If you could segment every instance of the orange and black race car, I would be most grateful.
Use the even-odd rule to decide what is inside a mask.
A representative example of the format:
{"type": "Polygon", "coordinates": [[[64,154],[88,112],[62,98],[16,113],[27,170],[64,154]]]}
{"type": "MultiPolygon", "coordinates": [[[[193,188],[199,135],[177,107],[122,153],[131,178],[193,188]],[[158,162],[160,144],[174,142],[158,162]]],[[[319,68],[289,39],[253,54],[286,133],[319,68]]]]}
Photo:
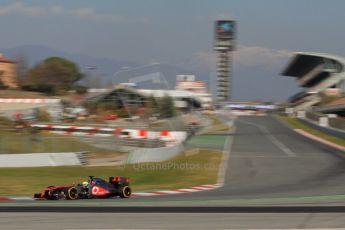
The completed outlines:
{"type": "Polygon", "coordinates": [[[131,189],[129,185],[129,178],[125,177],[118,176],[114,177],[109,177],[108,182],[100,178],[96,178],[92,176],[89,176],[88,181],[80,183],[76,185],[60,186],[49,186],[40,193],[34,194],[34,198],[38,199],[53,200],[65,199],[69,200],[82,199],[105,198],[116,197],[125,198],[129,198],[131,195],[131,189]]]}

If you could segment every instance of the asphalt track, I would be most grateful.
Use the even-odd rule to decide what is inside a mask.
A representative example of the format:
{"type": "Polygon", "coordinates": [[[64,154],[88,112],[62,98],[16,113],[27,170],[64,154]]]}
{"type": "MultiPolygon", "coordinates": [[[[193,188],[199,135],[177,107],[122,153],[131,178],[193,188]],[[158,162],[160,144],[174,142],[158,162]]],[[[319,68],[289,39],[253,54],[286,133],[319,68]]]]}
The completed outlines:
{"type": "Polygon", "coordinates": [[[302,229],[311,228],[320,230],[333,228],[339,230],[344,229],[345,223],[344,214],[338,213],[277,213],[256,213],[252,214],[244,213],[191,213],[187,215],[184,213],[142,213],[138,214],[120,213],[44,213],[0,213],[0,224],[1,229],[11,230],[26,229],[24,230],[39,229],[49,230],[62,229],[80,229],[85,230],[94,229],[291,229],[302,229]]]}
{"type": "Polygon", "coordinates": [[[292,130],[272,117],[268,116],[262,117],[248,116],[238,118],[235,122],[236,130],[232,137],[233,139],[230,156],[227,163],[228,166],[225,175],[224,186],[218,189],[209,191],[177,195],[153,197],[144,197],[131,199],[132,201],[141,200],[180,201],[201,200],[223,200],[257,198],[281,198],[323,196],[345,195],[345,153],[305,137],[292,130]]]}

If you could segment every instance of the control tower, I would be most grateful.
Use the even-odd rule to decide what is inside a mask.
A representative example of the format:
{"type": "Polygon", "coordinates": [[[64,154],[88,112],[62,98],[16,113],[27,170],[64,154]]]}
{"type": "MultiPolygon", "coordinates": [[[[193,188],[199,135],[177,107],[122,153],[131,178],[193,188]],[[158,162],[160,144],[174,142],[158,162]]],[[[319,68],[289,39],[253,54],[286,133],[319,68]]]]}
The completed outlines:
{"type": "Polygon", "coordinates": [[[220,106],[229,101],[231,101],[232,91],[231,93],[232,73],[232,53],[235,49],[234,40],[235,42],[235,21],[231,20],[217,20],[215,23],[215,37],[214,50],[218,53],[217,68],[217,105],[220,106]]]}

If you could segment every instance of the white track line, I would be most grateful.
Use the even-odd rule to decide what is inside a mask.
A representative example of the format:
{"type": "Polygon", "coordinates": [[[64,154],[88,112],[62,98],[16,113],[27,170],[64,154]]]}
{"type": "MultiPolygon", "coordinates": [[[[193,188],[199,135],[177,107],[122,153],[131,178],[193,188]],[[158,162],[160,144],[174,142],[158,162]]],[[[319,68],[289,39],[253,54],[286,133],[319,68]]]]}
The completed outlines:
{"type": "Polygon", "coordinates": [[[270,131],[264,126],[253,123],[252,122],[242,121],[239,120],[239,122],[254,126],[258,128],[263,132],[267,134],[267,138],[275,145],[284,152],[287,156],[292,157],[296,157],[296,154],[290,149],[280,141],[274,136],[271,133],[270,135],[270,131]]]}
{"type": "MultiPolygon", "coordinates": [[[[225,142],[224,145],[222,161],[220,166],[219,167],[219,171],[218,176],[217,183],[221,185],[221,188],[224,184],[225,180],[225,175],[228,167],[228,163],[231,153],[233,142],[234,137],[228,137],[225,142]]],[[[235,126],[233,126],[233,133],[235,133],[235,126]]]]}

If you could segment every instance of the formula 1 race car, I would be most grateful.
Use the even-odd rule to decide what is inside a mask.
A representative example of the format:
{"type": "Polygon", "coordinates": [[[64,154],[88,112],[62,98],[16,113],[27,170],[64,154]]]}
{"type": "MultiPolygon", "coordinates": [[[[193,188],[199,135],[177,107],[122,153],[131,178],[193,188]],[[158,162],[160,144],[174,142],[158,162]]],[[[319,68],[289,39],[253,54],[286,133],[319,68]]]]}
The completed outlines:
{"type": "Polygon", "coordinates": [[[44,192],[40,193],[34,194],[34,198],[38,199],[53,200],[65,199],[68,200],[84,199],[103,198],[117,197],[124,198],[129,198],[131,195],[131,189],[129,186],[129,178],[117,176],[118,177],[110,177],[108,182],[100,178],[96,178],[90,175],[87,182],[80,183],[76,185],[62,186],[49,186],[42,191],[44,192]]]}

